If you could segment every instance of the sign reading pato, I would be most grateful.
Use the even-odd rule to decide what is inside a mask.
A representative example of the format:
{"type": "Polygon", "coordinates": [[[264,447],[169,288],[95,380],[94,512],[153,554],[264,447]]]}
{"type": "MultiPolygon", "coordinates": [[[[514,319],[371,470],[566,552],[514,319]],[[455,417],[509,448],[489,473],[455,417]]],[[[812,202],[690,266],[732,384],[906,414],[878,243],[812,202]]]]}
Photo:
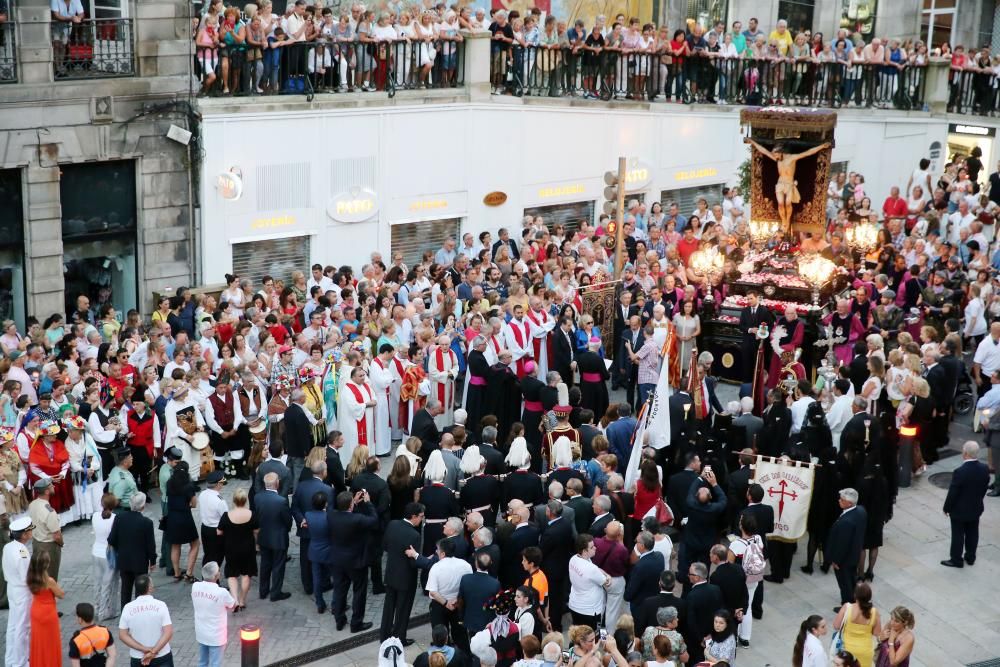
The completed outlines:
{"type": "Polygon", "coordinates": [[[332,198],[327,207],[327,213],[330,218],[340,222],[349,223],[365,221],[373,217],[377,212],[379,207],[377,197],[374,191],[366,188],[357,188],[347,192],[340,193],[332,198]]]}
{"type": "Polygon", "coordinates": [[[219,194],[224,200],[231,201],[236,201],[241,197],[243,187],[241,174],[238,168],[233,167],[230,171],[221,173],[217,176],[216,187],[219,194]]]}
{"type": "Polygon", "coordinates": [[[635,192],[643,189],[651,182],[653,171],[647,164],[637,160],[633,160],[629,162],[625,178],[626,192],[635,192]]]}
{"type": "Polygon", "coordinates": [[[483,199],[483,204],[492,207],[502,206],[507,200],[508,196],[505,192],[499,191],[494,191],[485,195],[483,199]]]}

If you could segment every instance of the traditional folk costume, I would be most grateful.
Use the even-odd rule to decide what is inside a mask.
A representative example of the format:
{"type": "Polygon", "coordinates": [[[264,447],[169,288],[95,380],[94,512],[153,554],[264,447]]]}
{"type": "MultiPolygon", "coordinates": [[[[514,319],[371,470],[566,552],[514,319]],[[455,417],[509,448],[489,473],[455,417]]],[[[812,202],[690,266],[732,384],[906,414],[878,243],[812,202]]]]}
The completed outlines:
{"type": "Polygon", "coordinates": [[[388,456],[391,452],[391,423],[390,419],[391,389],[394,379],[391,362],[384,362],[376,355],[369,367],[369,383],[375,395],[375,399],[377,403],[375,411],[375,445],[371,453],[377,456],[388,456]]]}
{"type": "Polygon", "coordinates": [[[182,386],[174,390],[173,394],[165,409],[165,443],[168,447],[175,446],[181,451],[183,461],[187,462],[193,479],[201,468],[201,451],[192,446],[194,433],[199,430],[204,430],[205,422],[201,412],[196,408],[194,400],[188,387],[182,386]]]}
{"type": "Polygon", "coordinates": [[[100,453],[102,462],[102,470],[109,470],[114,467],[116,463],[113,454],[119,447],[122,441],[120,430],[120,419],[117,413],[112,413],[103,406],[98,406],[92,410],[88,420],[88,429],[100,453]]]}
{"type": "Polygon", "coordinates": [[[533,357],[536,364],[535,376],[544,382],[549,369],[548,360],[550,356],[551,339],[549,334],[557,324],[556,319],[543,309],[536,311],[529,308],[524,315],[531,325],[533,357]]]}
{"type": "Polygon", "coordinates": [[[835,356],[840,364],[849,364],[853,357],[853,351],[854,343],[865,335],[865,328],[856,314],[852,313],[842,317],[839,312],[833,312],[824,319],[824,324],[833,326],[833,337],[845,337],[845,341],[834,348],[835,356]]]}
{"type": "Polygon", "coordinates": [[[529,321],[523,318],[520,320],[512,319],[505,326],[503,332],[504,345],[513,357],[510,366],[520,380],[526,375],[525,365],[534,353],[532,342],[532,328],[529,321]]]}
{"type": "MultiPolygon", "coordinates": [[[[150,488],[149,479],[155,457],[155,452],[161,449],[161,429],[158,416],[148,405],[141,416],[129,403],[121,412],[121,421],[125,424],[127,431],[125,441],[133,457],[133,464],[130,470],[136,480],[138,489],[145,493],[150,488]]],[[[100,505],[94,510],[99,511],[100,505]]]]}
{"type": "Polygon", "coordinates": [[[269,425],[269,442],[279,442],[284,443],[284,425],[283,421],[285,412],[290,404],[290,394],[291,380],[283,376],[272,383],[274,394],[268,406],[267,412],[269,425]]]}
{"type": "Polygon", "coordinates": [[[220,394],[218,390],[227,387],[228,383],[223,382],[218,384],[215,391],[206,400],[205,421],[209,430],[210,441],[216,468],[220,469],[227,468],[230,474],[236,474],[228,463],[230,450],[246,451],[246,443],[241,440],[248,436],[248,431],[242,427],[244,423],[241,403],[231,390],[225,390],[220,394]],[[223,434],[230,431],[237,432],[228,438],[224,438],[223,434]]]}
{"type": "Polygon", "coordinates": [[[328,352],[325,358],[325,364],[323,374],[320,382],[326,411],[326,421],[327,433],[333,430],[337,430],[337,412],[338,392],[340,387],[338,367],[342,354],[338,347],[328,352]]]}
{"type": "Polygon", "coordinates": [[[428,375],[431,386],[431,396],[440,402],[444,411],[433,419],[439,430],[454,423],[455,382],[459,369],[457,358],[454,352],[449,348],[443,348],[438,346],[428,355],[428,375]]]}
{"type": "Polygon", "coordinates": [[[569,416],[572,411],[571,407],[567,405],[562,405],[552,408],[558,420],[555,427],[546,433],[543,442],[543,454],[545,458],[544,466],[536,466],[532,461],[532,466],[536,471],[541,470],[548,471],[552,466],[552,446],[561,437],[567,437],[571,444],[581,447],[581,439],[579,431],[571,426],[569,422],[569,416]]]}
{"type": "Polygon", "coordinates": [[[27,510],[28,500],[25,488],[27,477],[25,469],[16,450],[15,439],[15,428],[6,426],[0,428],[0,496],[3,500],[8,516],[12,518],[27,510]]]}
{"type": "Polygon", "coordinates": [[[88,519],[95,513],[103,511],[101,500],[104,489],[104,477],[101,465],[101,456],[92,438],[86,430],[86,421],[78,416],[63,421],[68,434],[64,444],[69,455],[70,475],[72,479],[74,499],[73,520],[88,519]]]}
{"type": "Polygon", "coordinates": [[[765,386],[767,390],[774,389],[783,378],[782,369],[783,365],[782,356],[784,352],[792,352],[801,347],[804,337],[804,323],[797,318],[791,321],[783,316],[775,326],[771,334],[772,346],[775,353],[771,357],[767,379],[765,386]]]}
{"type": "Polygon", "coordinates": [[[319,446],[323,446],[327,439],[326,414],[325,398],[319,385],[315,380],[316,374],[312,367],[304,366],[299,370],[300,386],[305,395],[304,409],[311,418],[313,426],[313,442],[319,446]]]}
{"type": "MultiPolygon", "coordinates": [[[[235,392],[245,422],[239,428],[247,432],[242,444],[252,450],[255,443],[267,441],[267,408],[265,391],[255,379],[248,387],[246,383],[240,383],[235,392]]],[[[247,475],[244,461],[247,454],[246,450],[238,450],[234,449],[229,452],[236,476],[240,479],[247,479],[247,475]]]]}
{"type": "Polygon", "coordinates": [[[70,468],[69,455],[63,442],[56,438],[61,429],[56,422],[46,421],[40,425],[39,436],[32,446],[29,455],[28,482],[32,487],[39,479],[52,478],[53,492],[48,502],[54,511],[59,514],[60,524],[65,525],[73,520],[72,514],[74,501],[73,482],[69,472],[70,468]],[[53,478],[62,475],[62,479],[57,481],[53,478]]]}
{"type": "Polygon", "coordinates": [[[369,383],[365,382],[360,385],[349,379],[340,392],[340,403],[338,410],[340,431],[344,434],[345,443],[340,452],[341,461],[346,470],[349,464],[355,448],[362,445],[368,446],[371,453],[376,449],[376,408],[366,404],[376,400],[375,393],[369,383]]]}

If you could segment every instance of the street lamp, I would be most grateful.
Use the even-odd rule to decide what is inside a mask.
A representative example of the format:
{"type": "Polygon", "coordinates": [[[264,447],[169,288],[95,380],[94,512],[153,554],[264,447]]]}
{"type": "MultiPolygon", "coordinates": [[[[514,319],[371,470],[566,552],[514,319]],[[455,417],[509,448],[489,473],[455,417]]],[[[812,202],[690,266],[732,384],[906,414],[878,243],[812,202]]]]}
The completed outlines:
{"type": "Polygon", "coordinates": [[[917,435],[918,431],[917,427],[912,425],[904,425],[899,428],[900,440],[898,482],[899,488],[909,488],[911,485],[913,454],[914,439],[917,435]]]}
{"type": "Polygon", "coordinates": [[[245,624],[241,626],[239,631],[241,643],[241,667],[259,667],[259,654],[261,631],[260,626],[256,624],[245,624]]]}
{"type": "Polygon", "coordinates": [[[836,269],[836,265],[831,261],[819,255],[812,255],[800,260],[798,267],[800,277],[812,286],[812,291],[813,305],[819,305],[819,289],[828,282],[836,269]]]}

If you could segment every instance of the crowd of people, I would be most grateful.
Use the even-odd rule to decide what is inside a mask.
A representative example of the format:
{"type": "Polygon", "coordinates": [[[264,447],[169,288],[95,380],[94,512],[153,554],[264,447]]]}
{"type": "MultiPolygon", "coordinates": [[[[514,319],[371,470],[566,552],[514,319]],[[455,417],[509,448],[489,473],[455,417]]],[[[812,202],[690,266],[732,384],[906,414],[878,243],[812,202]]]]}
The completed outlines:
{"type": "MultiPolygon", "coordinates": [[[[59,665],[57,604],[64,537],[83,521],[92,527],[93,602],[75,609],[81,628],[69,650],[113,656],[112,633],[98,623],[115,618],[134,665],[172,665],[170,610],[153,596],[156,565],[181,585],[190,584],[202,665],[222,664],[229,616],[249,607],[254,577],[259,599],[288,600],[285,577],[292,529],[298,537],[299,580],[320,613],[332,612],[337,630],[363,631],[368,592],[384,597],[380,639],[406,646],[417,583],[429,596],[433,643],[423,660],[443,664],[543,664],[566,650],[572,665],[735,664],[764,610],[764,588],[789,578],[796,545],[774,539],[774,513],[750,473],[757,454],[818,463],[802,572],[834,570],[840,601],[834,620],[842,665],[906,664],[915,644],[913,614],[899,606],[883,618],[874,604],[874,570],[897,493],[900,451],[912,452],[918,475],[946,447],[955,394],[963,379],[980,394],[978,419],[989,434],[1000,428],[1000,259],[992,233],[1000,200],[1000,171],[988,176],[976,150],[932,173],[927,159],[875,209],[860,174],[839,174],[828,187],[829,234],[777,237],[755,248],[748,231],[749,211],[735,187],[683,214],[676,204],[629,202],[624,224],[626,257],[609,336],[584,306],[584,289],[612,282],[606,216],[571,227],[526,215],[520,229],[464,235],[414,258],[374,252],[359,269],[318,265],[289,276],[228,276],[220,294],[183,289],[160,300],[147,323],[79,294],[72,312],[19,326],[5,321],[0,339],[0,485],[7,665],[59,665]],[[825,320],[834,328],[836,363],[812,383],[796,361],[805,328],[796,305],[746,295],[737,325],[752,351],[764,325],[775,330],[764,367],[770,402],[761,411],[750,392],[722,407],[699,319],[716,311],[749,258],[771,248],[822,255],[836,262],[848,285],[825,320]],[[665,373],[669,378],[670,437],[665,446],[632,446],[638,415],[665,373]],[[844,244],[844,231],[867,221],[878,225],[878,244],[863,254],[844,244]],[[728,259],[720,273],[700,274],[691,256],[714,247],[728,259]],[[143,513],[152,493],[158,493],[162,517],[158,527],[143,513]],[[613,402],[609,391],[621,387],[626,400],[613,402]],[[917,447],[899,434],[912,426],[917,447]]],[[[944,506],[953,530],[948,567],[973,566],[990,471],[969,441],[944,506]]],[[[793,664],[819,666],[827,618],[806,618],[795,644],[793,664]]],[[[751,386],[757,367],[748,353],[745,381],[751,386]]]]}

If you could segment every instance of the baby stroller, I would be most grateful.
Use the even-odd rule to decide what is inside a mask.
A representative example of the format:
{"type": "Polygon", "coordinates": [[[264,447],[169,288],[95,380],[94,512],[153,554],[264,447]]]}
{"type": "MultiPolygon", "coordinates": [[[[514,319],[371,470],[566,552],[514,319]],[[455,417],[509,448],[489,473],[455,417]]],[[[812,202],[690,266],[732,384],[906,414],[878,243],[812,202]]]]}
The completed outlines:
{"type": "Polygon", "coordinates": [[[971,414],[978,402],[977,387],[967,368],[963,368],[963,371],[959,377],[956,388],[956,392],[953,404],[954,414],[964,416],[971,414]]]}

